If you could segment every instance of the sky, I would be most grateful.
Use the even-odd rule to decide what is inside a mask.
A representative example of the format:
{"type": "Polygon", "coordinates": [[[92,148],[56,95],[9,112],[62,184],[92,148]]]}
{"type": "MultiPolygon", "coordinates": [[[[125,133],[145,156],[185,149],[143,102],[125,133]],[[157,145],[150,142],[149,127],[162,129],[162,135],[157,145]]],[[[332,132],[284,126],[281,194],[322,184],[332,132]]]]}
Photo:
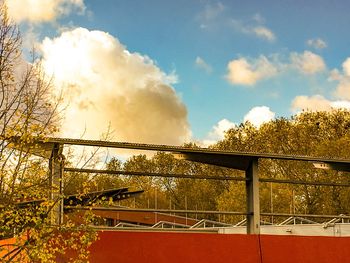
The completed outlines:
{"type": "Polygon", "coordinates": [[[64,92],[66,110],[60,136],[96,139],[107,133],[116,141],[170,144],[181,144],[192,140],[207,146],[224,137],[224,131],[247,120],[258,127],[264,122],[281,117],[289,117],[303,110],[331,110],[335,108],[350,108],[350,35],[348,30],[350,22],[350,2],[343,0],[294,1],[280,0],[213,1],[209,0],[102,0],[6,0],[10,16],[20,27],[24,40],[24,55],[34,44],[42,58],[45,72],[54,78],[56,93],[64,92]]]}

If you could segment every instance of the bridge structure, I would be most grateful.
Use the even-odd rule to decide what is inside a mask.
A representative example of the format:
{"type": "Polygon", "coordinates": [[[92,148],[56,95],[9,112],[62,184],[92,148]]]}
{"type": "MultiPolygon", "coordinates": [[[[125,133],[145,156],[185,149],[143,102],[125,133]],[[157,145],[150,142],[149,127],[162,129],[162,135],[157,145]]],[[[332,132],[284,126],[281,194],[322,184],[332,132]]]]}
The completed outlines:
{"type": "MultiPolygon", "coordinates": [[[[89,140],[65,138],[39,138],[26,145],[32,154],[49,159],[50,197],[56,204],[51,213],[52,224],[60,225],[63,221],[64,208],[73,209],[85,209],[104,210],[109,209],[122,211],[124,208],[86,207],[83,206],[78,208],[74,207],[65,206],[63,195],[63,180],[64,172],[73,172],[96,173],[123,175],[148,176],[183,178],[214,180],[224,180],[241,181],[245,182],[246,194],[246,211],[242,212],[230,211],[210,211],[188,210],[146,209],[133,209],[133,211],[174,213],[246,215],[246,234],[260,234],[261,230],[261,223],[260,216],[278,216],[289,217],[287,216],[314,218],[329,218],[350,219],[350,216],[344,215],[325,215],[265,213],[260,213],[259,186],[260,182],[331,186],[350,187],[350,184],[343,183],[321,182],[315,182],[295,180],[285,180],[259,177],[259,160],[264,159],[268,159],[292,161],[300,161],[312,163],[315,169],[329,169],[350,172],[350,159],[337,159],[326,157],[319,157],[292,155],[230,151],[226,151],[204,148],[192,148],[176,146],[134,143],[126,142],[116,142],[96,140],[89,140]],[[66,167],[63,152],[64,145],[87,146],[109,148],[167,152],[171,153],[177,158],[244,171],[245,177],[206,175],[168,174],[151,173],[143,172],[134,172],[94,169],[82,169],[74,167],[66,167]]],[[[11,138],[15,145],[21,142],[16,138],[11,138]]]]}

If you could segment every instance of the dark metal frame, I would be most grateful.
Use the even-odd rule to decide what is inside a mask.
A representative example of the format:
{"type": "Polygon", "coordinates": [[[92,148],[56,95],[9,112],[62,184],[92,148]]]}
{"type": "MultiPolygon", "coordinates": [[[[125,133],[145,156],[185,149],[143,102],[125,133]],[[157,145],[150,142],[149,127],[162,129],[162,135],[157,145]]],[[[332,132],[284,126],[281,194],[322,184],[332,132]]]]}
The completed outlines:
{"type": "MultiPolygon", "coordinates": [[[[174,210],[132,209],[135,211],[153,211],[175,213],[201,213],[243,215],[247,215],[247,234],[260,234],[260,216],[294,216],[328,218],[350,218],[346,216],[278,214],[274,213],[260,213],[259,186],[259,182],[286,183],[312,185],[337,186],[349,187],[349,184],[340,184],[320,182],[313,182],[286,180],[282,180],[259,178],[258,167],[259,159],[273,159],[312,162],[315,168],[326,169],[330,169],[350,172],[350,159],[336,159],[325,157],[318,157],[291,155],[262,153],[255,153],[231,151],[225,151],[203,148],[191,148],[176,146],[131,143],[125,142],[113,142],[94,140],[71,139],[65,138],[46,138],[44,139],[39,139],[30,145],[35,151],[33,153],[50,159],[50,176],[51,190],[50,194],[51,198],[56,204],[53,210],[52,218],[53,223],[60,224],[63,217],[62,180],[64,171],[79,172],[108,173],[113,173],[105,170],[100,171],[96,170],[69,168],[64,168],[64,158],[61,153],[64,145],[94,146],[99,147],[155,151],[171,152],[178,158],[202,163],[215,165],[245,171],[245,178],[241,177],[212,176],[202,175],[197,176],[157,174],[131,172],[135,175],[140,176],[157,176],[202,179],[228,180],[245,181],[246,185],[247,201],[247,212],[243,213],[239,212],[209,211],[174,210]]],[[[125,172],[117,174],[131,175],[125,172]]],[[[10,139],[16,143],[17,138],[10,139]]],[[[121,208],[109,208],[114,210],[121,208]]],[[[78,209],[86,209],[82,207],[78,209]]]]}

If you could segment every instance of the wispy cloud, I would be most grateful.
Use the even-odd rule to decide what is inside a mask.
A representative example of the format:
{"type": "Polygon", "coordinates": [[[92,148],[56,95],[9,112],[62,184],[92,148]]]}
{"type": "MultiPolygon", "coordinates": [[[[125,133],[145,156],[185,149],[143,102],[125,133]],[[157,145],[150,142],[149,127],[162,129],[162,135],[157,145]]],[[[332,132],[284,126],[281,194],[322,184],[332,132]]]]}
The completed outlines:
{"type": "Polygon", "coordinates": [[[225,8],[225,6],[220,2],[215,2],[217,3],[212,3],[206,4],[201,12],[197,15],[196,20],[200,23],[200,27],[203,29],[205,29],[211,26],[212,23],[215,22],[216,19],[220,17],[220,15],[224,12],[225,8]]]}
{"type": "Polygon", "coordinates": [[[315,39],[310,39],[306,41],[308,42],[306,42],[309,47],[311,47],[315,49],[323,49],[327,47],[327,43],[323,40],[321,38],[317,38],[315,39]]]}
{"type": "Polygon", "coordinates": [[[240,20],[234,19],[230,19],[229,24],[234,30],[242,33],[248,35],[252,35],[259,38],[270,42],[274,42],[277,38],[273,31],[264,25],[263,26],[264,20],[260,15],[257,19],[255,14],[253,18],[254,23],[248,22],[244,22],[240,20]]]}
{"type": "Polygon", "coordinates": [[[236,17],[232,17],[227,14],[225,5],[220,2],[215,2],[217,3],[206,4],[196,17],[197,22],[199,22],[200,28],[205,29],[210,29],[216,26],[216,28],[222,28],[233,29],[237,32],[239,32],[247,35],[251,35],[256,37],[270,42],[274,42],[277,38],[273,31],[265,25],[265,18],[259,14],[255,14],[250,17],[246,20],[237,19],[236,17]]]}
{"type": "Polygon", "coordinates": [[[217,17],[224,11],[225,7],[221,2],[218,2],[214,4],[207,4],[204,9],[200,14],[200,17],[205,20],[211,20],[216,18],[217,17]]]}
{"type": "Polygon", "coordinates": [[[298,69],[301,72],[305,74],[313,74],[324,71],[326,67],[325,63],[322,57],[316,54],[309,51],[305,51],[302,53],[298,53],[294,52],[290,54],[291,65],[298,69]]]}
{"type": "Polygon", "coordinates": [[[196,57],[195,63],[196,67],[203,70],[209,74],[212,73],[213,69],[212,68],[205,60],[198,56],[199,57],[196,57]]]}
{"type": "Polygon", "coordinates": [[[265,18],[259,13],[257,13],[253,15],[252,18],[253,20],[260,24],[264,24],[265,22],[265,18]]]}
{"type": "Polygon", "coordinates": [[[257,27],[253,27],[252,30],[255,34],[258,37],[266,40],[272,42],[276,40],[276,36],[275,35],[271,30],[264,26],[255,26],[257,27]]]}

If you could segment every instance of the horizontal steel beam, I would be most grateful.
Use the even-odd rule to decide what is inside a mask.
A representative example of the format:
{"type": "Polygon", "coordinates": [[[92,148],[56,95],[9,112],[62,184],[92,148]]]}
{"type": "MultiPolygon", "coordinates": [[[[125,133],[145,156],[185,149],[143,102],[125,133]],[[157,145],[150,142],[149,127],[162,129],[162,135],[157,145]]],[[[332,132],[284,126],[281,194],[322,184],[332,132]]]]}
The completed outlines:
{"type": "Polygon", "coordinates": [[[249,156],[230,155],[224,154],[202,153],[204,152],[198,153],[199,152],[193,153],[195,152],[187,153],[184,152],[180,153],[173,153],[173,155],[176,159],[202,163],[223,167],[241,170],[242,171],[246,171],[254,159],[258,159],[257,158],[249,156]]]}
{"type": "Polygon", "coordinates": [[[217,180],[224,180],[241,181],[245,181],[247,180],[243,177],[224,176],[206,175],[199,175],[177,174],[156,173],[146,172],[136,172],[132,171],[112,170],[88,169],[72,168],[67,167],[63,169],[67,172],[93,173],[100,174],[122,175],[134,176],[149,177],[154,177],[175,178],[200,179],[217,180]]]}
{"type": "Polygon", "coordinates": [[[268,183],[266,182],[268,182],[280,184],[294,184],[301,185],[320,186],[325,186],[344,187],[350,187],[350,184],[346,183],[340,183],[324,182],[320,182],[316,181],[314,182],[307,181],[280,179],[275,179],[263,178],[259,178],[260,182],[268,183]]]}
{"type": "Polygon", "coordinates": [[[198,162],[228,167],[236,169],[245,169],[252,159],[257,158],[261,158],[285,160],[303,161],[312,162],[316,168],[326,169],[331,169],[350,172],[350,159],[340,159],[321,157],[267,153],[250,152],[226,151],[216,149],[202,148],[190,148],[181,146],[161,145],[123,142],[116,142],[96,140],[89,140],[65,138],[55,138],[51,137],[34,139],[29,145],[27,142],[21,142],[21,139],[17,136],[12,136],[14,137],[0,138],[17,144],[25,143],[23,145],[34,154],[48,158],[47,149],[52,149],[54,144],[100,147],[111,148],[128,149],[154,151],[171,152],[189,159],[194,159],[198,162]]]}
{"type": "Polygon", "coordinates": [[[227,151],[205,148],[191,148],[180,146],[161,145],[149,144],[136,143],[124,142],[115,142],[96,140],[70,139],[72,138],[51,138],[50,137],[43,139],[39,139],[35,142],[40,143],[57,143],[69,145],[91,146],[100,147],[112,148],[129,149],[139,150],[156,151],[162,151],[178,153],[197,153],[206,155],[210,154],[220,156],[230,156],[235,157],[235,156],[251,158],[266,158],[271,159],[290,160],[303,161],[318,162],[322,162],[330,164],[340,164],[344,167],[350,167],[350,159],[338,159],[321,157],[317,157],[298,155],[275,154],[271,153],[244,152],[232,151],[227,151]]]}

